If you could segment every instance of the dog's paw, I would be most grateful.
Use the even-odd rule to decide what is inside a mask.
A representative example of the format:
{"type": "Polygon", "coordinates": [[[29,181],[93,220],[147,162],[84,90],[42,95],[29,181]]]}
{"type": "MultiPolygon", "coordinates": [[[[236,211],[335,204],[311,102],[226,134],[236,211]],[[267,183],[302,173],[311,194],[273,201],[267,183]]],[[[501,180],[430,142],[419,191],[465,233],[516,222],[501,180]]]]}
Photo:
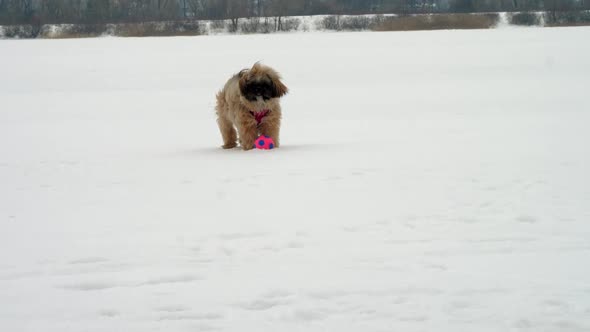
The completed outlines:
{"type": "Polygon", "coordinates": [[[238,145],[235,142],[233,143],[229,143],[222,145],[222,148],[225,149],[231,149],[236,147],[238,145]]]}

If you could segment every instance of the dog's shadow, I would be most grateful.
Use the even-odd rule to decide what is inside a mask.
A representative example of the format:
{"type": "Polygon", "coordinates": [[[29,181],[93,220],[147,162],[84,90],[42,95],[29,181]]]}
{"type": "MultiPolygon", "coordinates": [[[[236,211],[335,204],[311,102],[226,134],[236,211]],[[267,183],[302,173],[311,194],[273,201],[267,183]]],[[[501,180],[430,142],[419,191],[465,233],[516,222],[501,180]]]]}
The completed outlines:
{"type": "Polygon", "coordinates": [[[176,151],[171,154],[175,156],[193,157],[204,156],[227,156],[239,154],[243,155],[251,153],[279,153],[281,154],[286,153],[307,151],[311,151],[315,152],[328,150],[344,146],[344,144],[327,144],[324,143],[320,144],[303,144],[283,145],[279,148],[268,151],[269,150],[256,150],[256,149],[245,151],[238,147],[230,149],[224,149],[218,146],[216,147],[199,147],[176,151]]]}

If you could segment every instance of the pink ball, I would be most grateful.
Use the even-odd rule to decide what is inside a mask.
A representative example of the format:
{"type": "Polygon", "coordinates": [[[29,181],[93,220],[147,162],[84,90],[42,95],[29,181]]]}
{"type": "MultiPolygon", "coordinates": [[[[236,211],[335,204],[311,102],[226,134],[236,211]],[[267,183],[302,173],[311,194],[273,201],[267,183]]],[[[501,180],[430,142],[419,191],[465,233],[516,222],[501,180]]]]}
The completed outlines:
{"type": "Polygon", "coordinates": [[[268,150],[272,149],[275,147],[273,139],[267,136],[263,135],[262,135],[257,138],[255,142],[255,146],[257,149],[261,149],[268,150]]]}

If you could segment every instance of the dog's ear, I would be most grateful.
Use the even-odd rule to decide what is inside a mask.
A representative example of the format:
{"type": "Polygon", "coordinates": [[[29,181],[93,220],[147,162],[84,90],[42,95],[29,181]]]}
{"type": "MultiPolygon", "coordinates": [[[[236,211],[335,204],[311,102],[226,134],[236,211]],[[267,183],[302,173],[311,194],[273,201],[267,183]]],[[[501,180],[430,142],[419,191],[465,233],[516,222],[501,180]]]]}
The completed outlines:
{"type": "Polygon", "coordinates": [[[244,69],[242,70],[237,74],[238,78],[242,78],[249,70],[248,69],[244,69]]]}
{"type": "Polygon", "coordinates": [[[248,81],[248,79],[247,70],[242,70],[239,74],[239,79],[238,83],[239,85],[239,89],[242,95],[245,95],[246,93],[246,88],[248,81]]]}
{"type": "Polygon", "coordinates": [[[281,81],[279,77],[274,77],[270,77],[272,83],[273,91],[273,96],[271,97],[276,98],[281,97],[288,93],[288,89],[281,81]]]}

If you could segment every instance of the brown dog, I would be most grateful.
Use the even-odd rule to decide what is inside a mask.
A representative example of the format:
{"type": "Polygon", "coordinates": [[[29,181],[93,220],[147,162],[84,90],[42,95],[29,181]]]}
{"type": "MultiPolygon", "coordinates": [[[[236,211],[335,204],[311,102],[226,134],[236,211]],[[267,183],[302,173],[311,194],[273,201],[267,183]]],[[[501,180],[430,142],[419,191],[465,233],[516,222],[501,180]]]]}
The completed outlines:
{"type": "Polygon", "coordinates": [[[218,117],[217,121],[223,140],[223,149],[230,149],[236,147],[238,139],[241,146],[244,150],[254,149],[254,143],[259,135],[265,135],[271,137],[275,143],[275,147],[279,147],[279,136],[281,117],[281,110],[279,99],[287,93],[288,89],[281,81],[280,75],[272,68],[257,63],[250,69],[244,69],[228,80],[224,87],[217,95],[216,113],[218,117]]]}

